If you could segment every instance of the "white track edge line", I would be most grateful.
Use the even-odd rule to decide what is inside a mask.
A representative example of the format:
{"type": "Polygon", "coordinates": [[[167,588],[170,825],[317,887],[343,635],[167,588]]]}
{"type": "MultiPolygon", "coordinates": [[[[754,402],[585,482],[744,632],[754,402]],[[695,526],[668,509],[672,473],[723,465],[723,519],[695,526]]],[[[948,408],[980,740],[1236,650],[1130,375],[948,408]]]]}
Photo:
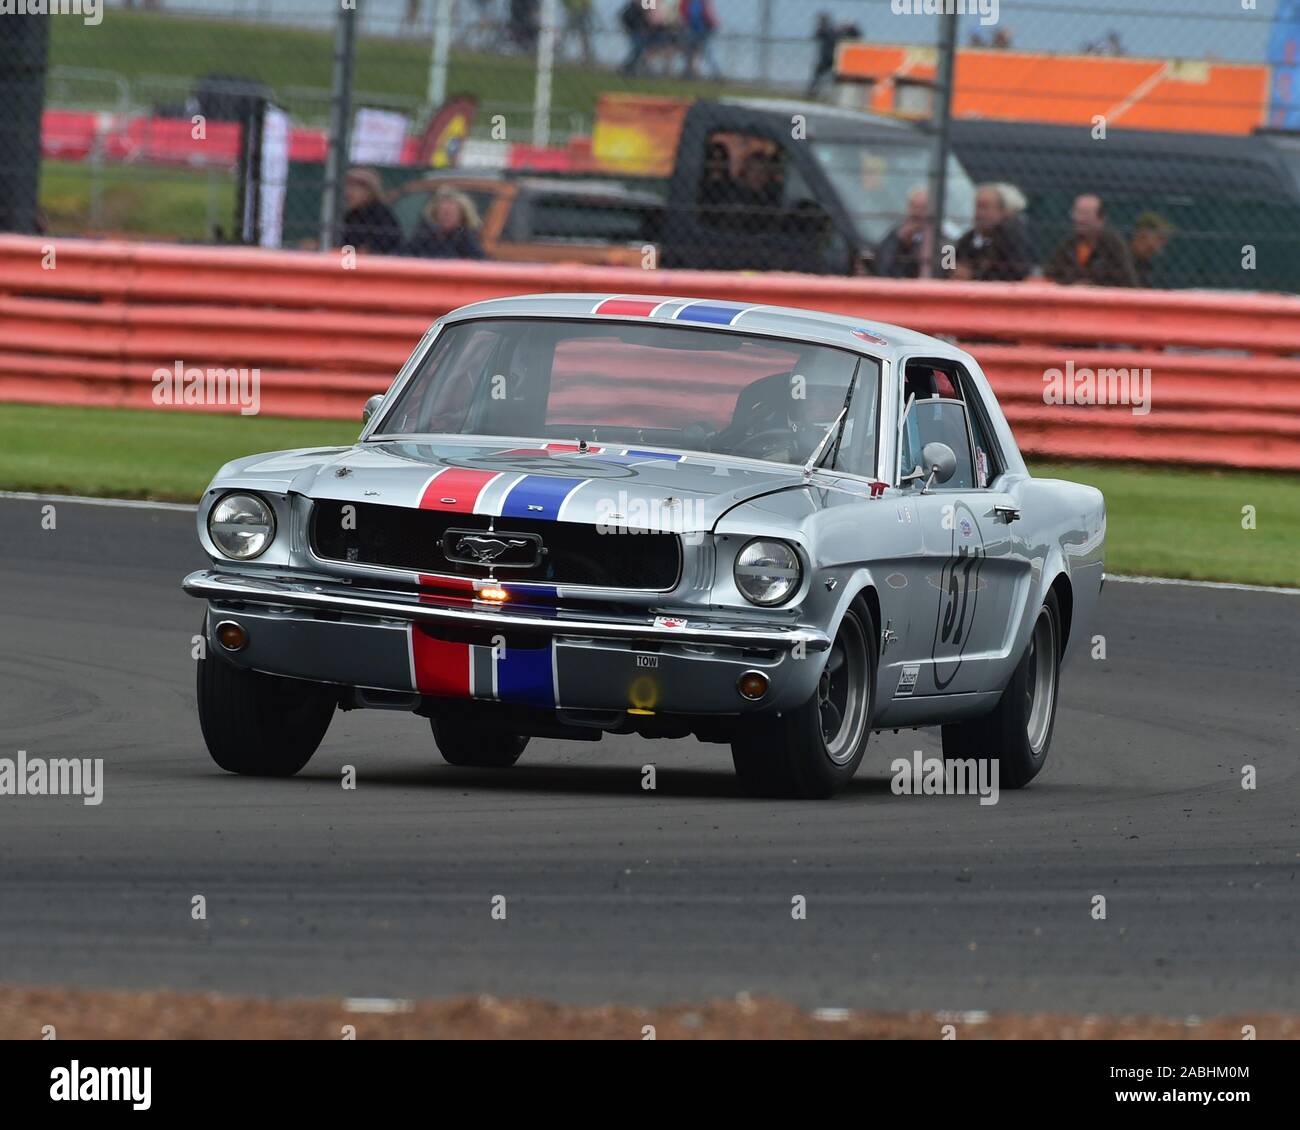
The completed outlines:
{"type": "Polygon", "coordinates": [[[152,509],[193,513],[197,508],[195,504],[191,504],[146,500],[109,498],[10,491],[0,491],[0,499],[19,500],[58,503],[69,503],[134,509],[152,509]]]}
{"type": "Polygon", "coordinates": [[[1300,588],[1239,583],[1156,577],[1107,574],[1106,581],[1110,582],[1145,585],[1202,588],[1233,591],[1268,593],[1284,595],[1300,596],[1300,588]]]}

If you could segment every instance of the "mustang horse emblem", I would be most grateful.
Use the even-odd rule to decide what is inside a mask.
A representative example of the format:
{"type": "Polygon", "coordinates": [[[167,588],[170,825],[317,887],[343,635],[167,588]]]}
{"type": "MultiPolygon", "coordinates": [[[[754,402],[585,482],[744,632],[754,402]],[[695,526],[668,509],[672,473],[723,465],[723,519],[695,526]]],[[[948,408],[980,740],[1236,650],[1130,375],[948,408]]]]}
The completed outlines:
{"type": "Polygon", "coordinates": [[[491,562],[510,549],[521,548],[529,544],[528,540],[514,538],[507,540],[492,537],[469,535],[459,539],[455,548],[455,553],[468,555],[476,561],[486,563],[491,562]]]}

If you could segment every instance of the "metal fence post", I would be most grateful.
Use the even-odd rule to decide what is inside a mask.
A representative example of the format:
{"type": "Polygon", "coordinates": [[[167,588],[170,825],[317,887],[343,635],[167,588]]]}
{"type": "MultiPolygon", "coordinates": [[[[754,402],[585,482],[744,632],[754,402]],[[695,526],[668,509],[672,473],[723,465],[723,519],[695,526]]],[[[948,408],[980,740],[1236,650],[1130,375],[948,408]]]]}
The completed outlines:
{"type": "Polygon", "coordinates": [[[343,183],[348,162],[355,41],[355,8],[344,5],[339,13],[334,43],[329,139],[321,206],[320,245],[322,250],[337,246],[343,213],[343,183]]]}

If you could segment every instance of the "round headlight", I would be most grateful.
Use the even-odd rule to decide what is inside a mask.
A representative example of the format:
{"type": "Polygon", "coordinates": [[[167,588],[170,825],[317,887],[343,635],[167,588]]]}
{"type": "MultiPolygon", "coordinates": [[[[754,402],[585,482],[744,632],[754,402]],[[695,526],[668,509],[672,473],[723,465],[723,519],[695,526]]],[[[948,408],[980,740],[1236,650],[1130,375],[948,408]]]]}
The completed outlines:
{"type": "Polygon", "coordinates": [[[226,556],[238,560],[250,560],[260,555],[273,541],[276,529],[273,510],[260,498],[253,494],[232,493],[221,498],[211,511],[208,520],[208,532],[217,549],[226,556]]]}
{"type": "Polygon", "coordinates": [[[734,567],[734,576],[737,587],[747,600],[755,604],[769,606],[784,602],[799,588],[801,577],[801,564],[795,550],[785,542],[759,539],[750,542],[740,551],[734,567]]]}

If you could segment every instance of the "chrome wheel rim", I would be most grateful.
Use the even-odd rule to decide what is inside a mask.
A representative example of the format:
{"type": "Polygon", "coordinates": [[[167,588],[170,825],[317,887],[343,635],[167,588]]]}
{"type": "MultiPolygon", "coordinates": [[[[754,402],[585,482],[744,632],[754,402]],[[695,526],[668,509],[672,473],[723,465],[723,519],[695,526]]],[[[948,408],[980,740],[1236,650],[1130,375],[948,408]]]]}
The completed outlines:
{"type": "Polygon", "coordinates": [[[865,636],[860,622],[854,615],[845,616],[831,649],[818,684],[818,711],[822,740],[827,755],[835,764],[843,764],[852,759],[866,725],[866,713],[869,691],[865,636]]]}
{"type": "Polygon", "coordinates": [[[1031,637],[1027,662],[1026,699],[1027,735],[1030,748],[1035,757],[1040,756],[1046,744],[1052,721],[1057,677],[1055,625],[1050,613],[1045,607],[1040,613],[1031,637]]]}

